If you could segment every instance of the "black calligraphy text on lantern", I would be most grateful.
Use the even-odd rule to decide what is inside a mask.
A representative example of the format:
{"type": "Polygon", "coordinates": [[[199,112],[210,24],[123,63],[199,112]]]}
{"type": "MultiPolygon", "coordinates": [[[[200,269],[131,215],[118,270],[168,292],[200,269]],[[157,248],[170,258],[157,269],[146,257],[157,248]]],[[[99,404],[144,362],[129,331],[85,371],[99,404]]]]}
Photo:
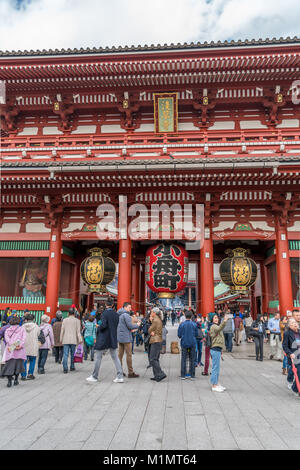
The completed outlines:
{"type": "Polygon", "coordinates": [[[164,245],[161,244],[152,252],[158,257],[156,263],[153,264],[153,269],[154,273],[153,277],[154,287],[157,288],[168,288],[172,291],[176,290],[181,278],[178,273],[182,268],[180,264],[177,259],[172,255],[171,247],[177,257],[181,254],[180,248],[176,246],[164,245]]]}

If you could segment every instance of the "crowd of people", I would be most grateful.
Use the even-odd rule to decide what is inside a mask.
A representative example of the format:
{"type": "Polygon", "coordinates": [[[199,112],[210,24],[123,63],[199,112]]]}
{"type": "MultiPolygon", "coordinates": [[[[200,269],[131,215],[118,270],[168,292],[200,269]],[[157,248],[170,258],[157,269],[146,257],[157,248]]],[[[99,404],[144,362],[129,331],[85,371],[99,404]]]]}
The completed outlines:
{"type": "Polygon", "coordinates": [[[50,323],[49,315],[43,315],[39,327],[35,320],[34,315],[28,311],[21,317],[14,312],[8,309],[3,316],[0,332],[1,350],[1,377],[7,377],[7,386],[19,385],[19,375],[23,381],[33,380],[36,366],[38,374],[44,374],[49,352],[51,350],[57,364],[62,364],[63,373],[74,371],[77,348],[81,348],[82,359],[94,362],[93,372],[86,380],[90,383],[98,382],[101,365],[104,356],[109,352],[116,371],[115,383],[124,383],[124,377],[131,379],[140,377],[133,367],[134,346],[143,345],[148,361],[147,368],[152,368],[153,374],[152,380],[159,382],[167,377],[160,364],[160,355],[166,353],[167,321],[171,322],[173,326],[179,325],[177,333],[181,348],[181,361],[180,378],[194,380],[196,367],[203,367],[202,376],[209,376],[212,392],[223,392],[227,389],[220,384],[220,367],[224,352],[233,352],[233,346],[239,347],[242,342],[254,343],[256,360],[264,361],[264,345],[268,342],[270,346],[270,358],[282,362],[282,374],[287,376],[288,388],[299,394],[300,366],[300,311],[296,308],[281,319],[279,313],[271,317],[266,314],[260,315],[254,320],[249,312],[219,310],[209,313],[207,317],[198,316],[191,308],[180,311],[167,311],[155,306],[145,315],[139,312],[133,313],[130,302],[125,302],[121,309],[116,310],[113,298],[108,298],[104,309],[95,308],[81,317],[74,304],[70,309],[67,317],[63,319],[62,312],[58,311],[50,323]],[[122,365],[126,356],[127,376],[122,365]],[[209,375],[210,362],[211,370],[209,375]]]}

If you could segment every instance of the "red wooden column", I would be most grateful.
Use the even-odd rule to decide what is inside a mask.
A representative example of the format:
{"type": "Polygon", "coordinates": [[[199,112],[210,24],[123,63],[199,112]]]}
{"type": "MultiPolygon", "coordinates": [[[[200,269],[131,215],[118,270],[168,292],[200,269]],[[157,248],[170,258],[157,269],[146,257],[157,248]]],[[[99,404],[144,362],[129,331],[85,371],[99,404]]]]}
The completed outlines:
{"type": "Polygon", "coordinates": [[[52,318],[54,318],[57,310],[58,305],[59,285],[60,281],[61,261],[62,242],[61,239],[61,224],[59,221],[56,226],[52,228],[51,233],[49,251],[48,273],[47,277],[46,298],[46,313],[52,318]]]}
{"type": "Polygon", "coordinates": [[[262,261],[260,264],[261,282],[262,306],[262,315],[266,312],[268,312],[269,300],[268,276],[267,269],[267,268],[262,261]]]}
{"type": "Polygon", "coordinates": [[[197,264],[197,301],[197,310],[196,308],[197,313],[201,314],[202,309],[201,308],[201,274],[200,263],[200,259],[199,262],[197,264]]]}
{"type": "Polygon", "coordinates": [[[139,311],[140,311],[140,262],[135,260],[135,264],[132,265],[132,296],[131,294],[132,300],[132,304],[134,312],[139,311]]]}
{"type": "Polygon", "coordinates": [[[205,238],[204,241],[203,246],[200,251],[200,276],[201,298],[201,313],[206,316],[209,312],[214,312],[214,284],[213,261],[213,242],[210,234],[210,238],[205,238]]]}
{"type": "Polygon", "coordinates": [[[293,303],[292,284],[290,263],[288,238],[286,226],[280,225],[278,219],[276,219],[276,239],[275,243],[276,253],[276,260],[277,274],[279,297],[279,303],[280,315],[282,316],[286,315],[287,310],[293,310],[293,303]]]}
{"type": "Polygon", "coordinates": [[[251,304],[250,302],[251,308],[251,314],[254,320],[255,319],[257,318],[257,307],[255,293],[255,288],[253,284],[251,287],[251,304]]]}
{"type": "Polygon", "coordinates": [[[141,264],[141,268],[140,287],[140,306],[141,312],[145,314],[146,313],[145,298],[145,288],[146,290],[145,281],[145,265],[143,264],[141,264]]]}
{"type": "Polygon", "coordinates": [[[117,307],[118,309],[122,307],[124,302],[130,302],[131,300],[131,247],[131,241],[128,236],[127,240],[119,239],[119,260],[118,283],[118,298],[117,307]]]}

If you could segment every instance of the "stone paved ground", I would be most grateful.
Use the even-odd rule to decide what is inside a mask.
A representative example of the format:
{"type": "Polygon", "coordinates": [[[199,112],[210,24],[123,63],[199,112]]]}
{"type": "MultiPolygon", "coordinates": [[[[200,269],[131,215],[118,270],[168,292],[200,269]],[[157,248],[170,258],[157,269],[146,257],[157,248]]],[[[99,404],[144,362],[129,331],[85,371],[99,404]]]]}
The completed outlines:
{"type": "MultiPolygon", "coordinates": [[[[256,362],[254,356],[254,345],[244,345],[239,348],[235,347],[232,354],[224,354],[222,365],[221,382],[228,390],[221,394],[211,392],[208,377],[201,376],[202,368],[196,372],[196,382],[179,380],[179,355],[165,354],[160,361],[169,378],[161,383],[150,382],[151,370],[146,370],[146,355],[140,346],[133,357],[135,370],[141,375],[139,379],[127,379],[125,384],[115,384],[111,381],[114,377],[113,365],[110,357],[104,357],[99,384],[88,384],[84,379],[91,374],[93,364],[89,361],[78,365],[74,373],[62,374],[62,367],[55,364],[51,355],[46,365],[46,374],[42,376],[37,375],[35,381],[21,382],[18,387],[6,388],[6,379],[0,380],[1,417],[0,422],[0,449],[96,449],[123,450],[138,449],[147,450],[174,449],[178,450],[215,449],[300,449],[300,399],[287,389],[285,377],[281,375],[281,364],[273,361],[256,362]]],[[[168,343],[176,338],[176,327],[169,326],[168,343]]]]}

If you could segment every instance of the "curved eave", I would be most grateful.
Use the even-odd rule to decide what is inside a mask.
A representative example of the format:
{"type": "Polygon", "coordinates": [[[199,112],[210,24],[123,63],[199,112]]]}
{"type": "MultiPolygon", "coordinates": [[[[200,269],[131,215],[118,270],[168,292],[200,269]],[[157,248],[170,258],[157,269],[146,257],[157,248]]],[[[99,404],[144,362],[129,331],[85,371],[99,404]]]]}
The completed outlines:
{"type": "Polygon", "coordinates": [[[289,37],[285,38],[281,38],[249,40],[227,41],[209,42],[185,43],[157,45],[119,46],[118,47],[78,48],[39,50],[0,51],[0,58],[5,58],[12,57],[16,58],[49,57],[85,56],[104,55],[134,54],[147,53],[160,53],[196,51],[214,50],[227,49],[225,50],[235,49],[248,49],[254,47],[293,47],[300,44],[300,38],[296,37],[292,38],[289,37]]]}

